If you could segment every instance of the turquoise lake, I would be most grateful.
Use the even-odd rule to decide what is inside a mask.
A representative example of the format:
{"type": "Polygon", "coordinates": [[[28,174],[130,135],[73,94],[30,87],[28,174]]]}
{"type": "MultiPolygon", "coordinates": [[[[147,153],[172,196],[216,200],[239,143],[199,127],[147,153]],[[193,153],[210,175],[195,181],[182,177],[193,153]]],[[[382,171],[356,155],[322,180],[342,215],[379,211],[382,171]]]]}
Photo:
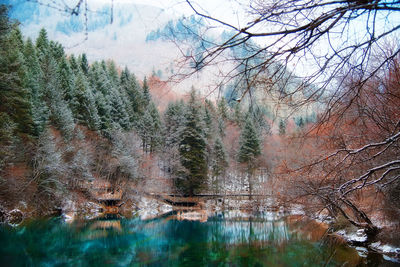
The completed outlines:
{"type": "Polygon", "coordinates": [[[29,220],[16,227],[0,225],[0,266],[343,266],[394,266],[392,262],[385,261],[379,254],[369,254],[365,257],[360,257],[355,249],[329,238],[323,238],[326,229],[316,222],[297,216],[277,216],[273,213],[252,215],[232,213],[216,213],[203,222],[198,221],[180,220],[172,213],[159,218],[142,220],[138,217],[126,218],[111,216],[90,220],[78,220],[68,224],[60,218],[52,218],[29,220]]]}

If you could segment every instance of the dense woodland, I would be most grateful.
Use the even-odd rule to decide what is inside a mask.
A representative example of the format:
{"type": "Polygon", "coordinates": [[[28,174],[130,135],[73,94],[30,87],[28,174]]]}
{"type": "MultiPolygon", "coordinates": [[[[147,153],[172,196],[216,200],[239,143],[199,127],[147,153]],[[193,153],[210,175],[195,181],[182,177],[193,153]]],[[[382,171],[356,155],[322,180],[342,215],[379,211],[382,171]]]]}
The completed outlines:
{"type": "Polygon", "coordinates": [[[329,118],[320,115],[315,124],[301,120],[296,123],[292,120],[272,121],[254,105],[248,105],[220,98],[215,101],[205,99],[192,88],[190,94],[168,104],[165,109],[160,109],[153,99],[150,82],[154,77],[140,81],[126,68],[122,69],[111,60],[89,63],[86,55],[67,55],[61,44],[49,40],[45,30],[41,30],[36,40],[24,39],[17,24],[8,20],[6,7],[1,7],[0,22],[0,199],[5,208],[11,209],[23,201],[38,213],[60,206],[64,199],[83,192],[84,186],[96,180],[107,180],[116,187],[123,188],[126,198],[145,192],[170,192],[191,196],[202,193],[241,192],[272,195],[281,202],[305,204],[315,215],[322,211],[334,218],[367,229],[372,235],[377,233],[377,221],[394,221],[398,228],[400,184],[399,171],[400,64],[397,56],[385,65],[387,71],[377,73],[357,91],[353,85],[358,82],[357,77],[346,78],[341,91],[347,93],[335,98],[328,98],[336,103],[329,112],[329,118]],[[279,130],[276,134],[270,130],[275,122],[279,130]]]}
{"type": "MultiPolygon", "coordinates": [[[[58,205],[73,191],[78,191],[82,185],[97,179],[108,180],[117,187],[129,184],[126,193],[141,190],[151,192],[172,192],[185,195],[193,195],[209,190],[218,193],[229,168],[238,170],[246,176],[253,177],[256,169],[262,166],[261,156],[263,139],[269,134],[264,115],[250,107],[245,113],[239,104],[229,104],[223,97],[216,102],[201,98],[193,87],[188,96],[183,96],[181,100],[170,102],[161,114],[152,97],[147,79],[140,81],[126,68],[121,70],[112,60],[89,63],[86,55],[66,55],[61,45],[48,39],[46,31],[42,28],[36,40],[24,39],[17,24],[8,21],[6,8],[1,9],[1,148],[1,178],[0,197],[7,207],[11,208],[21,201],[33,204],[39,210],[51,209],[58,205]],[[230,149],[225,149],[226,143],[230,143],[230,149]],[[166,183],[159,184],[160,179],[166,183]]],[[[248,179],[250,194],[252,189],[252,181],[248,179]]]]}

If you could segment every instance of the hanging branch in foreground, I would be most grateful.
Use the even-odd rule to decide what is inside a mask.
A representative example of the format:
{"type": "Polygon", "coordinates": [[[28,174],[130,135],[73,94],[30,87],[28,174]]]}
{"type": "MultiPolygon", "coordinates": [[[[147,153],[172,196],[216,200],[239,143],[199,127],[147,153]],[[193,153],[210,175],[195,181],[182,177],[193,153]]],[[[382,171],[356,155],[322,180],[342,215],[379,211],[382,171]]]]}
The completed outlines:
{"type": "MultiPolygon", "coordinates": [[[[339,90],[345,80],[351,77],[354,73],[361,74],[360,82],[356,87],[362,87],[371,77],[384,69],[389,61],[400,53],[399,47],[378,62],[371,63],[374,51],[384,51],[387,40],[395,37],[400,27],[400,22],[396,18],[400,10],[400,1],[328,1],[324,0],[308,1],[291,0],[287,1],[276,1],[252,0],[247,10],[248,15],[243,27],[219,19],[202,11],[194,1],[185,0],[195,14],[203,18],[208,23],[210,28],[221,26],[229,36],[212,42],[204,35],[202,41],[209,42],[209,46],[203,50],[197,51],[193,50],[191,54],[186,56],[186,63],[191,62],[195,67],[182,74],[177,78],[185,78],[208,67],[222,64],[226,67],[221,75],[226,84],[236,78],[248,80],[244,94],[248,93],[252,87],[262,87],[265,77],[276,83],[282,77],[282,72],[293,70],[299,78],[303,81],[287,95],[289,97],[297,91],[303,91],[307,88],[307,95],[312,95],[307,100],[311,101],[320,98],[322,94],[338,97],[345,93],[339,90]],[[231,51],[235,48],[241,48],[244,52],[238,55],[231,51]],[[306,86],[312,83],[313,87],[306,86]]],[[[327,106],[336,104],[328,101],[327,106]]]]}

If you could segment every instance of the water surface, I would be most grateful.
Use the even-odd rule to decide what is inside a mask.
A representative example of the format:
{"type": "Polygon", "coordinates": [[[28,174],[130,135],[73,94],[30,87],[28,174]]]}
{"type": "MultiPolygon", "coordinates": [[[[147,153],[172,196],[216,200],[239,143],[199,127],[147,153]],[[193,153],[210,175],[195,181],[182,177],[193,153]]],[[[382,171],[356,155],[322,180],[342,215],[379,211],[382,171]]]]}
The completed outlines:
{"type": "Polygon", "coordinates": [[[53,218],[30,220],[17,227],[0,226],[0,262],[2,266],[341,266],[346,263],[346,266],[390,266],[391,262],[385,262],[380,255],[369,254],[367,258],[360,257],[354,249],[331,240],[322,238],[326,229],[316,222],[296,216],[279,217],[274,213],[253,215],[232,212],[215,214],[205,222],[183,220],[179,220],[172,214],[159,218],[148,220],[142,220],[137,217],[128,219],[112,216],[87,221],[83,220],[65,224],[61,218],[53,218]]]}

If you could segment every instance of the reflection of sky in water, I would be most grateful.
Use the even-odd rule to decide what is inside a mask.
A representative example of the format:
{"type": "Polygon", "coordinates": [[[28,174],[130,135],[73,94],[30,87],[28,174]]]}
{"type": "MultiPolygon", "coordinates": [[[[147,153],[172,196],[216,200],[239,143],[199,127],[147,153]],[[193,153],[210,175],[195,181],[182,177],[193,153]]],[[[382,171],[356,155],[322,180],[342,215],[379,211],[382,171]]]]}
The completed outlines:
{"type": "MultiPolygon", "coordinates": [[[[35,220],[16,228],[12,228],[4,226],[0,226],[0,238],[2,245],[0,249],[0,263],[6,263],[10,266],[52,266],[57,265],[80,266],[176,266],[232,265],[241,266],[269,265],[292,266],[300,265],[315,266],[324,265],[334,250],[340,249],[340,256],[351,263],[358,264],[360,260],[353,250],[342,245],[331,247],[304,239],[307,234],[297,234],[285,218],[274,220],[272,215],[238,217],[238,213],[220,213],[203,223],[196,221],[179,221],[167,216],[162,218],[144,221],[138,218],[128,219],[106,219],[87,221],[77,221],[69,225],[57,219],[41,220],[35,220]]],[[[332,260],[330,265],[334,266],[342,263],[332,260]]]]}

